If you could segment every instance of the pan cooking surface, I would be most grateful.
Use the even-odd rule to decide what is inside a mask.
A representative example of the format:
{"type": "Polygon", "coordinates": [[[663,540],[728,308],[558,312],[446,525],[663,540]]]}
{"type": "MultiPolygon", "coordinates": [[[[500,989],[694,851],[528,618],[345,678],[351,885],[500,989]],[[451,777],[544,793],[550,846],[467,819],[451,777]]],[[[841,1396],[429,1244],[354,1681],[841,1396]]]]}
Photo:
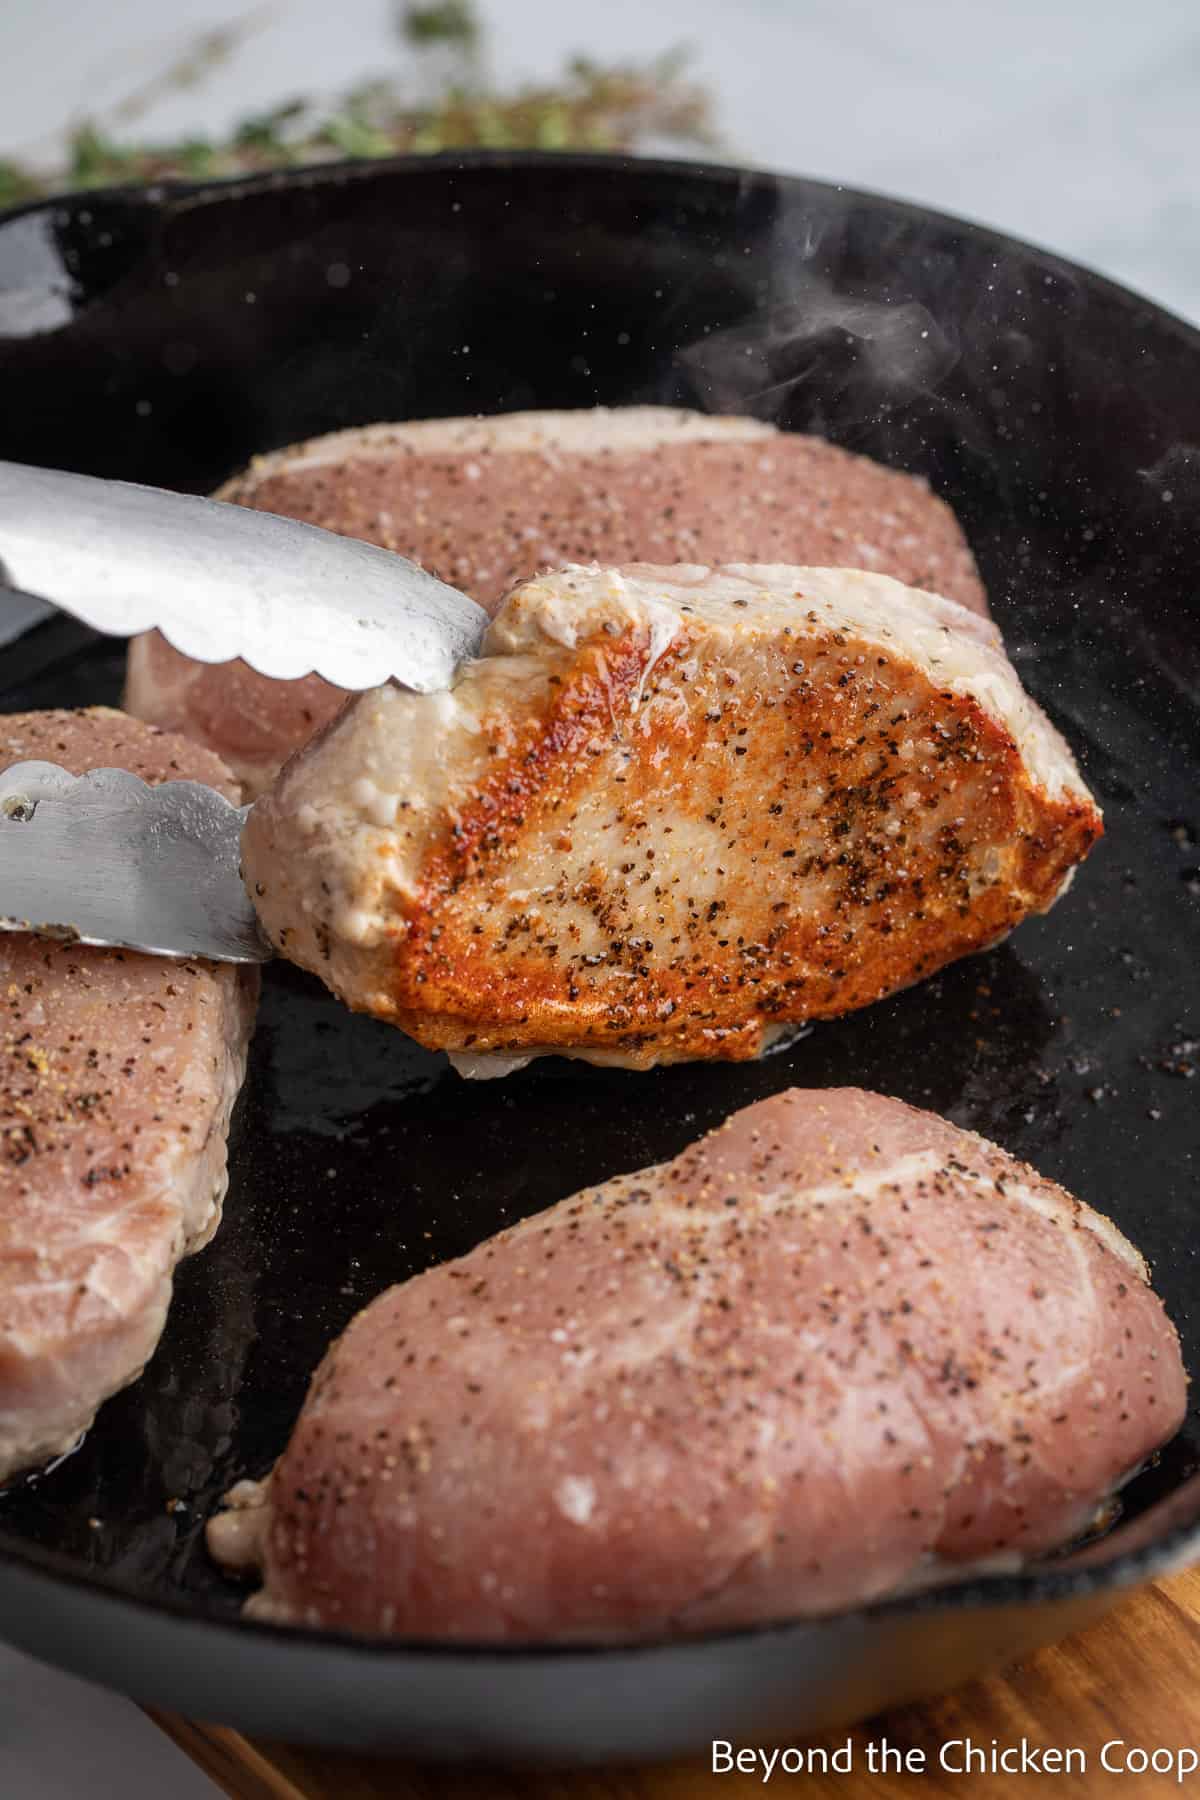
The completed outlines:
{"type": "MultiPolygon", "coordinates": [[[[1106,813],[1107,834],[1062,904],[999,947],[751,1066],[687,1066],[639,1076],[549,1060],[504,1081],[470,1085],[386,1026],[348,1014],[310,978],[272,965],[233,1134],[226,1220],[213,1245],[182,1266],[163,1344],[140,1382],[108,1404],[81,1449],[0,1499],[0,1612],[16,1641],[180,1707],[274,1731],[441,1753],[642,1754],[708,1742],[714,1678],[728,1701],[722,1736],[777,1718],[812,1728],[918,1691],[1055,1634],[1101,1601],[1038,1575],[820,1627],[738,1635],[655,1652],[639,1706],[625,1685],[636,1654],[517,1656],[354,1648],[245,1629],[198,1632],[196,1621],[232,1621],[244,1592],[217,1572],[203,1551],[202,1522],[234,1479],[263,1473],[281,1447],[326,1344],[375,1293],[589,1182],[669,1156],[734,1109],[789,1085],[857,1084],[897,1095],[992,1137],[1112,1216],[1148,1256],[1194,1375],[1200,1368],[1196,1152],[1200,1141],[1200,619],[1194,599],[1200,455],[1200,343],[1187,329],[1094,277],[968,226],[811,184],[655,164],[487,157],[282,180],[177,198],[99,197],[0,224],[0,455],[188,487],[209,487],[254,451],[353,421],[535,406],[670,400],[759,413],[927,474],[963,517],[1022,678],[1068,737],[1106,813]],[[25,317],[58,281],[58,327],[18,333],[6,295],[23,281],[25,317]],[[118,1607],[103,1657],[80,1648],[95,1607],[118,1607]],[[356,271],[350,288],[330,289],[323,269],[340,260],[356,271]]],[[[0,700],[5,710],[119,701],[121,649],[62,620],[0,652],[0,700]]],[[[1178,1490],[1200,1461],[1196,1408],[1182,1436],[1122,1496],[1125,1522],[1178,1490]]]]}

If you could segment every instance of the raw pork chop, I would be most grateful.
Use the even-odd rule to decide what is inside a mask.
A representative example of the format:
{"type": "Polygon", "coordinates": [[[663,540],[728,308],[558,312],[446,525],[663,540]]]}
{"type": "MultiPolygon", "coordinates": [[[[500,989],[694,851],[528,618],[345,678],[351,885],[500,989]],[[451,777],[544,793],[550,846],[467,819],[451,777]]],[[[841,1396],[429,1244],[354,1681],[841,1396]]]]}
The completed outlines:
{"type": "MultiPolygon", "coordinates": [[[[950,509],[918,478],[898,473],[812,437],[780,433],[753,420],[641,407],[420,422],[339,432],[262,458],[220,490],[218,497],[309,521],[410,555],[491,608],[515,582],[563,561],[776,561],[845,564],[880,570],[987,612],[974,560],[950,509]]],[[[346,695],[317,677],[274,683],[241,663],[209,667],[182,656],[155,633],[131,645],[126,705],[141,717],[184,732],[222,754],[252,795],[268,785],[283,760],[335,714],[346,695]]]]}
{"type": "Polygon", "coordinates": [[[492,624],[480,659],[464,667],[450,692],[420,697],[390,686],[359,698],[296,759],[248,817],[243,864],[266,929],[281,952],[319,975],[351,1006],[392,1020],[428,1047],[518,1057],[549,1048],[639,1067],[687,1058],[753,1058],[779,1029],[862,1006],[1002,937],[1028,913],[1049,908],[1102,827],[1065,743],[1022,690],[993,626],[961,607],[869,573],[780,567],[569,569],[518,588],[492,624]]]}
{"type": "MultiPolygon", "coordinates": [[[[103,1400],[138,1377],[163,1331],[175,1264],[216,1230],[226,1183],[226,1131],[243,1072],[257,989],[257,972],[49,942],[22,934],[0,935],[0,1479],[70,1449],[103,1400]]],[[[54,761],[78,774],[93,767],[121,766],[152,782],[195,778],[233,794],[231,773],[212,754],[109,709],[45,712],[0,717],[0,767],[31,759],[54,761]]]]}
{"type": "Polygon", "coordinates": [[[368,1632],[478,1639],[637,1638],[833,1612],[1000,1554],[1014,1563],[1069,1540],[1184,1416],[1186,1382],[1176,1337],[1135,1250],[1109,1221],[985,1140],[893,1100],[856,1090],[791,1091],[745,1109],[673,1161],[580,1193],[376,1299],[328,1352],[269,1485],[241,1484],[208,1532],[216,1556],[264,1572],[254,1616],[368,1632]]]}

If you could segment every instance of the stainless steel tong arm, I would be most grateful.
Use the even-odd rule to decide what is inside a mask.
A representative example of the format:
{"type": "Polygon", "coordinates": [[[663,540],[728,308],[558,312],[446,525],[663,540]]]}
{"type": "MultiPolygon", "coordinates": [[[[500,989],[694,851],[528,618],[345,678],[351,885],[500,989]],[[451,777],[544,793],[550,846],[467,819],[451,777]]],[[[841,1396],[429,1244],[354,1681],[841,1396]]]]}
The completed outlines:
{"type": "Polygon", "coordinates": [[[419,692],[447,687],[459,663],[477,652],[488,617],[475,602],[395,553],[306,524],[240,506],[143,486],[0,462],[0,562],[11,585],[53,602],[99,631],[124,636],[157,627],[179,651],[211,664],[241,658],[264,675],[287,680],[316,672],[337,686],[358,691],[393,679],[419,692]]]}
{"type": "Polygon", "coordinates": [[[78,777],[53,764],[30,760],[0,772],[0,930],[16,930],[93,945],[116,945],[172,957],[200,956],[235,962],[261,962],[273,955],[240,877],[240,840],[246,812],[203,784],[182,780],[151,786],[124,770],[100,769],[78,777]]]}

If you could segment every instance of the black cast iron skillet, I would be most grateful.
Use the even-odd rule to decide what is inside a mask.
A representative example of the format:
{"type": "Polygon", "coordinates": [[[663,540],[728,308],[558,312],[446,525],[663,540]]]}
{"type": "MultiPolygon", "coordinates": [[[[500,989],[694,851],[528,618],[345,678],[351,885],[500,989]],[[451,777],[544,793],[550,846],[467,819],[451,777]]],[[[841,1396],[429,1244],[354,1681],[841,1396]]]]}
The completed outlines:
{"type": "MultiPolygon", "coordinates": [[[[384,1645],[238,1623],[239,1591],[205,1559],[201,1523],[234,1478],[263,1472],[283,1444],[312,1370],[332,1335],[379,1290],[590,1181],[669,1156],[731,1110],[790,1084],[855,1083],[896,1094],[984,1132],[1113,1215],[1149,1256],[1193,1372],[1200,1368],[1200,1274],[1196,1266],[1200,921],[1200,336],[1146,302],[1052,256],[909,205],[760,173],[602,158],[482,155],[296,172],[224,187],[83,196],[0,220],[0,456],[206,490],[257,451],[354,422],[505,409],[662,401],[758,413],[926,474],[964,519],[1021,674],[1073,743],[1107,813],[1108,835],[1061,906],[994,951],[810,1036],[766,1063],[631,1075],[548,1061],[499,1084],[467,1085],[388,1028],[350,1015],[298,972],[272,967],[234,1139],[227,1220],[215,1243],[183,1268],[164,1342],[141,1382],[106,1407],[82,1448],[51,1472],[0,1497],[0,1631],[43,1657],[152,1701],[266,1734],[448,1757],[612,1758],[801,1735],[940,1688],[1073,1629],[1138,1581],[1200,1555],[1197,1419],[1125,1492],[1120,1523],[1081,1555],[828,1619],[627,1650],[384,1645]]],[[[121,648],[55,622],[0,653],[0,705],[21,708],[118,699],[121,648]]]]}

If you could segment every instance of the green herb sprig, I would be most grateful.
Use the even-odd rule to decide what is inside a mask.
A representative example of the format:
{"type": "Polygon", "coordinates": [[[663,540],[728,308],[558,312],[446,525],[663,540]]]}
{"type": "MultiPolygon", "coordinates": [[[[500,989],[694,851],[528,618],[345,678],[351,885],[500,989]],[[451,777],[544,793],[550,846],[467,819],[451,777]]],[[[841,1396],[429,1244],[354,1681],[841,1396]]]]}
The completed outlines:
{"type": "MultiPolygon", "coordinates": [[[[196,136],[160,143],[126,142],[115,128],[84,120],[70,132],[62,164],[47,172],[18,159],[0,159],[0,208],[73,190],[177,178],[194,179],[247,175],[304,163],[480,147],[634,151],[650,139],[699,150],[718,146],[710,94],[687,78],[688,54],[675,49],[646,63],[602,64],[580,55],[571,59],[557,82],[493,92],[482,78],[484,31],[471,0],[434,0],[402,8],[401,34],[417,67],[436,53],[440,74],[432,96],[418,100],[400,78],[384,77],[359,85],[330,105],[296,97],[241,122],[224,138],[196,136]]],[[[249,27],[207,34],[171,69],[118,110],[117,125],[125,124],[168,89],[196,85],[227,57],[249,27]]]]}

